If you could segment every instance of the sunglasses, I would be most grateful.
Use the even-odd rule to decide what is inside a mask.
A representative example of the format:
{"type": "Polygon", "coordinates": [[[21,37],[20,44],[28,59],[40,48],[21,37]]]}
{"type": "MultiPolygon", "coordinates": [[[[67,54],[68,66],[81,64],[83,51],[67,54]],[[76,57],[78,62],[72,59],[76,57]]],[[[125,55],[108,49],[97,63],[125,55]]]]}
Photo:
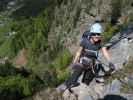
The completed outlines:
{"type": "Polygon", "coordinates": [[[93,33],[92,36],[100,36],[100,33],[93,33]]]}

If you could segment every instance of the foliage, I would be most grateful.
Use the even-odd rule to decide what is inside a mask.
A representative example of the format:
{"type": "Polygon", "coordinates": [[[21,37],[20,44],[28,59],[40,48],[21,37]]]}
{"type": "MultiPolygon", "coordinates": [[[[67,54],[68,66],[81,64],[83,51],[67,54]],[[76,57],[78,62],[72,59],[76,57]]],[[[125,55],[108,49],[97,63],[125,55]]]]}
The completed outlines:
{"type": "MultiPolygon", "coordinates": [[[[10,56],[11,53],[13,54],[11,56],[14,57],[18,52],[20,50],[23,48],[28,48],[31,55],[35,55],[36,53],[36,55],[40,54],[40,53],[45,51],[48,45],[47,39],[48,35],[47,37],[48,34],[46,34],[48,30],[48,27],[47,12],[45,11],[43,12],[35,18],[24,19],[19,21],[14,20],[11,24],[10,22],[10,30],[7,30],[11,33],[15,33],[10,36],[8,36],[8,39],[4,40],[4,42],[0,45],[2,45],[0,49],[1,53],[0,51],[1,56],[10,56]],[[10,49],[11,47],[12,49],[12,50],[10,49]]],[[[1,31],[2,33],[5,31],[1,31]]],[[[3,37],[2,39],[4,39],[3,37]]]]}
{"type": "MultiPolygon", "coordinates": [[[[7,62],[4,64],[0,64],[0,92],[1,90],[0,95],[1,99],[4,99],[3,95],[6,93],[8,94],[5,98],[7,98],[13,95],[17,95],[18,97],[22,97],[31,95],[33,92],[34,91],[38,90],[38,88],[41,87],[42,82],[36,77],[36,75],[26,72],[20,70],[15,68],[10,64],[12,63],[7,62]],[[39,85],[39,87],[37,86],[39,85]]],[[[9,99],[13,100],[13,98],[8,99],[11,100],[9,99]]]]}
{"type": "Polygon", "coordinates": [[[54,67],[58,67],[60,69],[64,69],[71,60],[71,56],[72,57],[70,53],[66,48],[65,50],[64,50],[60,52],[59,51],[59,55],[58,53],[57,56],[53,62],[52,64],[54,67]]]}
{"type": "Polygon", "coordinates": [[[16,53],[21,49],[27,46],[28,46],[31,41],[33,34],[32,20],[30,19],[28,20],[27,18],[26,20],[20,21],[19,22],[15,21],[12,25],[12,30],[16,32],[16,34],[12,36],[12,45],[14,49],[15,54],[16,53]]]}
{"type": "Polygon", "coordinates": [[[33,21],[34,25],[33,23],[34,31],[31,44],[30,52],[32,52],[32,53],[37,55],[37,57],[40,53],[45,52],[48,46],[48,41],[47,40],[48,36],[47,31],[48,33],[48,22],[46,18],[46,14],[48,13],[44,12],[44,16],[42,13],[42,15],[37,17],[38,18],[33,19],[33,21]]]}
{"type": "Polygon", "coordinates": [[[13,55],[11,44],[11,39],[9,39],[9,38],[11,27],[12,22],[11,19],[9,19],[3,16],[3,17],[0,18],[1,23],[0,30],[0,56],[2,56],[9,55],[9,56],[13,55]],[[10,51],[12,52],[7,52],[10,51]]]}
{"type": "Polygon", "coordinates": [[[38,58],[33,60],[34,59],[30,59],[30,63],[28,64],[30,67],[30,69],[32,69],[34,73],[40,77],[43,82],[45,86],[51,87],[55,86],[59,84],[65,80],[69,73],[68,67],[67,67],[70,62],[72,58],[72,56],[68,50],[66,49],[62,49],[64,50],[60,50],[59,52],[54,52],[54,55],[57,55],[53,58],[45,58],[49,56],[46,56],[48,55],[42,54],[43,57],[42,58],[38,58]]]}
{"type": "MultiPolygon", "coordinates": [[[[10,54],[12,54],[11,57],[14,57],[20,49],[21,49],[26,46],[26,42],[27,44],[30,40],[29,39],[29,35],[31,28],[31,26],[29,26],[30,22],[30,19],[29,21],[27,20],[22,20],[24,21],[16,22],[18,21],[13,21],[10,26],[10,30],[9,33],[13,33],[14,31],[14,34],[8,35],[8,37],[1,46],[1,50],[0,50],[1,52],[0,53],[2,53],[2,56],[10,56],[10,54]]],[[[4,32],[3,34],[5,34],[4,32]]]]}
{"type": "Polygon", "coordinates": [[[109,23],[105,25],[105,30],[102,35],[103,35],[103,41],[106,42],[110,40],[108,39],[112,39],[110,38],[120,30],[118,26],[113,26],[109,23]]]}
{"type": "Polygon", "coordinates": [[[72,60],[72,56],[68,50],[66,49],[60,52],[59,53],[55,59],[55,61],[54,59],[51,66],[55,68],[57,73],[57,78],[58,82],[56,83],[59,83],[63,82],[66,78],[67,76],[68,78],[69,72],[69,71],[67,67],[71,60],[72,60]]]}
{"type": "Polygon", "coordinates": [[[12,20],[10,19],[6,16],[0,16],[0,45],[2,45],[2,44],[8,37],[10,33],[9,33],[11,29],[11,26],[12,20]]]}
{"type": "Polygon", "coordinates": [[[10,39],[5,40],[4,42],[0,47],[0,56],[3,57],[7,55],[9,57],[11,57],[15,55],[14,52],[14,48],[13,48],[11,43],[12,43],[10,39]]]}
{"type": "Polygon", "coordinates": [[[18,90],[19,93],[20,91],[23,95],[28,96],[26,95],[31,95],[31,89],[30,89],[28,80],[25,79],[21,76],[18,75],[14,76],[10,76],[3,78],[4,77],[0,77],[0,82],[1,80],[0,85],[1,91],[7,91],[18,90]]]}

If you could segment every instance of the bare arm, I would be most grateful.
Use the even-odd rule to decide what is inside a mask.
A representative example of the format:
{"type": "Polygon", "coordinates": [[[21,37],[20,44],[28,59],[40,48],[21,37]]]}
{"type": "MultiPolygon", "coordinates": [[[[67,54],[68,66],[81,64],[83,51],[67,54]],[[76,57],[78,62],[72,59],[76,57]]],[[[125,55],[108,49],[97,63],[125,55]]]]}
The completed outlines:
{"type": "Polygon", "coordinates": [[[109,63],[111,61],[111,57],[109,53],[106,48],[107,47],[103,47],[101,50],[102,53],[109,63]]]}
{"type": "Polygon", "coordinates": [[[83,48],[81,46],[77,51],[75,56],[73,62],[74,63],[78,62],[79,60],[80,55],[83,48]]]}
{"type": "Polygon", "coordinates": [[[109,53],[106,48],[107,47],[103,47],[101,50],[104,56],[107,60],[109,64],[109,69],[110,67],[109,73],[112,73],[115,69],[115,65],[112,63],[110,54],[109,53]]]}

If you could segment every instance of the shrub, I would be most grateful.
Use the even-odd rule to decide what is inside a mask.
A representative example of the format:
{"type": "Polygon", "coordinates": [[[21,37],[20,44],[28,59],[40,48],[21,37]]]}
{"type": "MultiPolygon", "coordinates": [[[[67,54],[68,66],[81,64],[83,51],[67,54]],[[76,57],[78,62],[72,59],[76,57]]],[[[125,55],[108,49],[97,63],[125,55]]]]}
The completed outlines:
{"type": "Polygon", "coordinates": [[[13,98],[17,98],[15,99],[17,100],[26,96],[32,95],[34,91],[36,91],[41,88],[41,87],[43,84],[42,82],[35,74],[27,72],[26,70],[22,70],[14,68],[11,63],[7,62],[5,64],[1,64],[0,67],[0,98],[3,100],[16,100],[13,98]],[[5,95],[7,96],[4,96],[5,95]]]}
{"type": "Polygon", "coordinates": [[[103,40],[104,42],[108,42],[114,34],[118,32],[120,30],[118,26],[113,26],[110,24],[106,24],[105,29],[105,31],[103,33],[103,40]]]}
{"type": "Polygon", "coordinates": [[[71,59],[72,61],[72,56],[68,50],[66,49],[58,53],[57,57],[55,59],[52,63],[52,65],[56,70],[57,74],[57,78],[58,82],[56,83],[60,83],[64,81],[68,75],[69,74],[68,67],[67,68],[68,64],[70,64],[71,59]]]}

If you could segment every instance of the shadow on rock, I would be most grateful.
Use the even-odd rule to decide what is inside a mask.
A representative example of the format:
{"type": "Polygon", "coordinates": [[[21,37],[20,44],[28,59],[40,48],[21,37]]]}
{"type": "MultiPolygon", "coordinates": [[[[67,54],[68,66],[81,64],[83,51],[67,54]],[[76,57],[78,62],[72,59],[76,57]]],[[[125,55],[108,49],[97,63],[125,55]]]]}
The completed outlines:
{"type": "Polygon", "coordinates": [[[102,99],[97,99],[100,100],[127,100],[127,99],[121,96],[117,95],[107,95],[102,99]]]}

